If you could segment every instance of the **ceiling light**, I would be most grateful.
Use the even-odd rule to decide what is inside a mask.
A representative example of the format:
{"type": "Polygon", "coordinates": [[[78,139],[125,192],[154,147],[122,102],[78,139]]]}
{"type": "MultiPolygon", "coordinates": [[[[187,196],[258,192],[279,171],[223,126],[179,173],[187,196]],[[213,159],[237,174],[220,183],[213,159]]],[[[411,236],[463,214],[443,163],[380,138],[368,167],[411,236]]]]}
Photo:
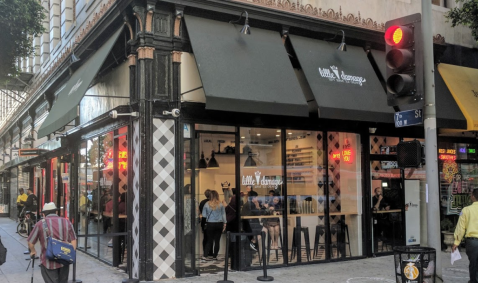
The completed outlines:
{"type": "Polygon", "coordinates": [[[219,169],[219,165],[216,159],[215,158],[215,154],[213,150],[211,154],[211,159],[209,161],[207,165],[207,169],[219,169]]]}

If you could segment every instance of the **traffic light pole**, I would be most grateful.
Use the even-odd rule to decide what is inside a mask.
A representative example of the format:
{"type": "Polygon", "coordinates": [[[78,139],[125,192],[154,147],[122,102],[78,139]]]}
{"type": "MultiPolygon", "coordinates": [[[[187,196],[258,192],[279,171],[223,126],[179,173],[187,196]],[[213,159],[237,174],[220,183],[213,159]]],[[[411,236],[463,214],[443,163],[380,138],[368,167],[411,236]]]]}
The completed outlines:
{"type": "Polygon", "coordinates": [[[439,181],[437,147],[437,131],[436,118],[434,68],[433,52],[432,25],[432,5],[430,0],[422,0],[422,30],[423,42],[424,64],[424,95],[425,99],[424,112],[425,155],[426,167],[426,176],[427,184],[426,191],[427,213],[427,234],[428,246],[434,248],[437,254],[436,259],[436,270],[437,282],[443,282],[442,275],[441,250],[440,214],[439,191],[439,181]]]}

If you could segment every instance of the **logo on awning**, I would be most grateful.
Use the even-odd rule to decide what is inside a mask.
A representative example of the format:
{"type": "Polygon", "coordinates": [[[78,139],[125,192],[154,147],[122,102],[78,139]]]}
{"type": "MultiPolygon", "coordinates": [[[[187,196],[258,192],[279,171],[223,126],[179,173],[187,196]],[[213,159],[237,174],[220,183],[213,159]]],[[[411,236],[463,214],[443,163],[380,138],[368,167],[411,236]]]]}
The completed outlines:
{"type": "Polygon", "coordinates": [[[79,88],[83,82],[81,79],[82,78],[80,78],[75,85],[73,85],[69,93],[68,92],[68,96],[69,96],[79,88]]]}
{"type": "Polygon", "coordinates": [[[322,78],[326,78],[330,80],[328,81],[333,81],[341,83],[346,83],[357,84],[361,86],[366,82],[366,79],[363,77],[351,75],[346,74],[343,70],[340,73],[339,70],[336,66],[331,66],[328,68],[318,68],[319,73],[322,78]]]}

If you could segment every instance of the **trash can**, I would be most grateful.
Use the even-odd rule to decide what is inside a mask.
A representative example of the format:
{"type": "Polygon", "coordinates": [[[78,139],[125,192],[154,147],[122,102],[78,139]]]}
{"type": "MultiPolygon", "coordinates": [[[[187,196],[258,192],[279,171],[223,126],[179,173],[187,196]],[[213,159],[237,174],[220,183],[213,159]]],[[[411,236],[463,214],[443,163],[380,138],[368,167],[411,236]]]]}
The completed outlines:
{"type": "Polygon", "coordinates": [[[406,246],[398,246],[394,248],[394,255],[396,279],[396,283],[435,283],[436,265],[436,250],[428,247],[406,246]]]}

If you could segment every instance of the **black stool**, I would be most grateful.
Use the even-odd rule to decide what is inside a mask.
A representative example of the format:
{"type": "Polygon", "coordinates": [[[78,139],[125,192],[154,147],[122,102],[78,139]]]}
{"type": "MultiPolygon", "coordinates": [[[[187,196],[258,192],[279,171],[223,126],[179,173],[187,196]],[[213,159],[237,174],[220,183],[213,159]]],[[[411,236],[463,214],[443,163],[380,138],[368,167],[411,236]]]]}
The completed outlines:
{"type": "MultiPolygon", "coordinates": [[[[268,248],[267,255],[268,263],[270,260],[270,251],[271,251],[270,247],[272,239],[271,238],[269,230],[268,233],[268,243],[267,250],[268,248]]],[[[280,223],[279,225],[279,239],[280,249],[284,256],[284,248],[282,244],[282,233],[280,223]]],[[[276,256],[276,261],[278,261],[278,253],[279,249],[275,250],[276,256]]]]}
{"type": "Polygon", "coordinates": [[[323,248],[325,251],[325,226],[323,225],[317,225],[316,228],[314,244],[314,252],[313,257],[316,258],[318,254],[319,248],[323,248]],[[324,240],[322,243],[320,240],[320,236],[324,236],[324,240]]]}
{"type": "Polygon", "coordinates": [[[331,232],[332,234],[336,233],[336,239],[335,246],[337,249],[337,257],[339,252],[342,256],[342,258],[346,257],[346,247],[348,244],[349,250],[349,255],[352,256],[351,251],[349,235],[348,229],[348,225],[346,224],[342,221],[338,222],[338,223],[331,225],[331,232]]]}
{"type": "Polygon", "coordinates": [[[305,247],[306,251],[307,261],[310,261],[311,255],[310,249],[310,245],[309,232],[308,227],[294,227],[293,235],[292,244],[291,256],[290,261],[297,255],[297,256],[301,256],[300,251],[301,253],[302,247],[298,246],[298,243],[301,236],[301,232],[304,233],[305,243],[305,247]]]}

